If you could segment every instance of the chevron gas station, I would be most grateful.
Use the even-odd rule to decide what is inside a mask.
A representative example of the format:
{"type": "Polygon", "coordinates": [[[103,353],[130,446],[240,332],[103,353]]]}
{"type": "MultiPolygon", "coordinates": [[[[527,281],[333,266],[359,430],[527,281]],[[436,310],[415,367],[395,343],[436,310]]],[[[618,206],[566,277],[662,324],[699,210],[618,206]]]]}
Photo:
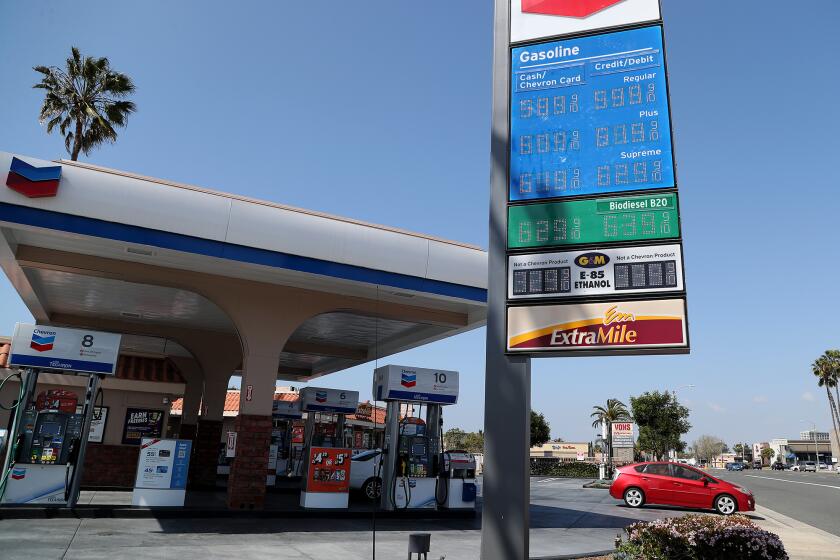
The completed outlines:
{"type": "MultiPolygon", "coordinates": [[[[369,437],[364,439],[364,402],[374,397],[331,385],[330,374],[480,327],[486,319],[487,254],[476,247],[401,230],[70,161],[44,161],[22,155],[0,153],[5,185],[0,191],[0,265],[38,325],[18,327],[7,362],[17,371],[29,372],[20,384],[15,378],[0,391],[3,403],[13,402],[19,388],[31,383],[32,397],[56,398],[43,425],[22,413],[17,420],[27,434],[18,444],[32,450],[33,463],[55,463],[65,456],[56,451],[70,435],[53,426],[64,409],[62,391],[73,390],[72,412],[107,409],[107,419],[92,415],[82,427],[101,431],[76,460],[85,467],[75,486],[131,490],[142,449],[156,439],[189,442],[189,488],[214,488],[219,471],[220,443],[230,438],[225,505],[233,510],[264,508],[268,475],[301,475],[301,455],[311,447],[360,449],[382,445],[382,434],[406,427],[367,426],[369,437]],[[110,348],[92,349],[111,360],[90,382],[65,370],[90,368],[45,358],[62,337],[79,334],[96,341],[115,335],[110,348]],[[300,390],[286,414],[277,387],[303,383],[319,385],[300,390]],[[231,376],[241,376],[240,395],[233,411],[228,404],[231,376]],[[284,469],[268,468],[278,454],[285,457],[284,469]],[[299,444],[289,457],[291,441],[299,444]]],[[[429,448],[433,448],[440,420],[433,398],[424,407],[429,448]]],[[[409,409],[389,400],[389,421],[410,416],[409,409]]],[[[343,507],[340,502],[323,505],[316,491],[303,507],[343,507]]],[[[454,393],[439,396],[444,405],[457,399],[457,373],[453,372],[454,393]]],[[[6,465],[22,469],[27,459],[19,451],[6,465]]],[[[422,370],[405,385],[419,392],[422,370]]],[[[419,475],[429,464],[411,464],[412,474],[419,475]]],[[[4,504],[18,482],[9,478],[4,504]]]]}

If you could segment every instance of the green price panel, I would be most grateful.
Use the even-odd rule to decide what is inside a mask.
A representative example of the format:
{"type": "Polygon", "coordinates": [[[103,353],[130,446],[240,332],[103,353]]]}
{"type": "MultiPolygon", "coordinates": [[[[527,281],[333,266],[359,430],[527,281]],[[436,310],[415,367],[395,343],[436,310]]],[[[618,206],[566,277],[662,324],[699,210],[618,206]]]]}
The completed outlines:
{"type": "Polygon", "coordinates": [[[585,244],[678,238],[680,234],[676,192],[643,196],[617,197],[512,206],[508,208],[508,249],[564,246],[585,244]]]}

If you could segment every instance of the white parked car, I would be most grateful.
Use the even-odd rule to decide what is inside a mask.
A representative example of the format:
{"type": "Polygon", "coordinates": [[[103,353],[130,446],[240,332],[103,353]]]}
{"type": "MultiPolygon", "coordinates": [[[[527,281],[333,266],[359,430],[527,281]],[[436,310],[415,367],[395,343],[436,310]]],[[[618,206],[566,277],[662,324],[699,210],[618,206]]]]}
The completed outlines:
{"type": "Polygon", "coordinates": [[[354,490],[361,490],[369,500],[377,500],[380,498],[382,485],[379,465],[381,453],[381,449],[375,449],[361,452],[351,458],[350,483],[350,488],[354,490]]]}

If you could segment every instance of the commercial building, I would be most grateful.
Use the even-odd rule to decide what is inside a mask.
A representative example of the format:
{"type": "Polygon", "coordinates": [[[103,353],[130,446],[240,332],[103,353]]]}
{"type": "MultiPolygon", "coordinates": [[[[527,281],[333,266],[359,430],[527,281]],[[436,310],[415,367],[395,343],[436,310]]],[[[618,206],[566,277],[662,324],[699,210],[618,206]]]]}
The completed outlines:
{"type": "Polygon", "coordinates": [[[799,435],[799,439],[804,440],[814,441],[815,440],[819,442],[829,441],[830,437],[829,432],[824,432],[808,430],[806,431],[801,431],[799,435]]]}
{"type": "Polygon", "coordinates": [[[549,442],[540,446],[532,447],[530,453],[530,458],[551,458],[558,459],[563,462],[572,461],[581,461],[591,459],[592,454],[589,442],[549,442]]]}
{"type": "Polygon", "coordinates": [[[736,454],[732,452],[727,452],[714,457],[707,465],[712,468],[720,469],[725,468],[726,464],[736,461],[736,454]]]}
{"type": "Polygon", "coordinates": [[[769,445],[775,452],[774,461],[780,460],[788,465],[798,464],[805,461],[816,461],[819,454],[819,461],[828,465],[833,465],[836,461],[837,455],[833,453],[831,443],[828,439],[813,441],[815,440],[778,438],[770,441],[769,445]]]}
{"type": "Polygon", "coordinates": [[[762,455],[762,451],[770,447],[769,442],[762,442],[758,443],[752,443],[752,458],[753,462],[761,461],[763,466],[768,466],[775,457],[775,450],[772,458],[764,458],[762,455]]]}
{"type": "MultiPolygon", "coordinates": [[[[153,379],[154,391],[136,391],[120,405],[127,408],[144,399],[168,412],[162,396],[183,397],[178,436],[194,440],[191,479],[213,483],[230,379],[234,373],[241,376],[246,398],[239,400],[233,431],[250,434],[238,442],[227,493],[228,508],[255,509],[264,506],[264,473],[250,466],[267,460],[272,428],[272,408],[278,379],[290,384],[307,382],[347,368],[477,328],[486,322],[487,254],[477,247],[402,230],[75,162],[43,160],[0,152],[0,175],[11,169],[14,157],[35,168],[58,167],[60,178],[48,196],[0,185],[0,266],[38,323],[123,333],[121,354],[173,364],[179,377],[153,379]]],[[[108,453],[130,462],[129,454],[136,458],[137,443],[122,443],[117,409],[110,410],[104,444],[114,446],[108,453]]],[[[113,381],[137,386],[137,379],[118,379],[113,381]]]]}

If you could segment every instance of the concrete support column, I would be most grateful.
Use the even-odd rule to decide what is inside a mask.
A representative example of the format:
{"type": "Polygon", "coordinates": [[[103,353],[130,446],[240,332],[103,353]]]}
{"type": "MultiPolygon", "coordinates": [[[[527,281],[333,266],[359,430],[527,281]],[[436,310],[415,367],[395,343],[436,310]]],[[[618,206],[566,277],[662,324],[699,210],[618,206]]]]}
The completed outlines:
{"type": "Polygon", "coordinates": [[[209,377],[205,379],[200,418],[197,425],[197,433],[194,441],[190,473],[190,479],[193,487],[215,487],[220,445],[222,436],[224,404],[226,396],[229,377],[231,371],[225,375],[221,370],[211,371],[209,377]]]}
{"type": "Polygon", "coordinates": [[[203,374],[200,366],[195,359],[182,357],[171,357],[172,361],[178,368],[186,383],[186,387],[183,399],[181,420],[178,435],[180,439],[194,440],[197,432],[197,425],[203,390],[204,382],[203,374]]]}
{"type": "Polygon", "coordinates": [[[271,413],[279,363],[279,352],[273,347],[274,355],[249,354],[245,356],[240,397],[240,410],[235,422],[235,430],[237,434],[236,453],[228,482],[228,496],[227,501],[229,509],[262,509],[264,504],[268,459],[272,425],[271,413]]]}

